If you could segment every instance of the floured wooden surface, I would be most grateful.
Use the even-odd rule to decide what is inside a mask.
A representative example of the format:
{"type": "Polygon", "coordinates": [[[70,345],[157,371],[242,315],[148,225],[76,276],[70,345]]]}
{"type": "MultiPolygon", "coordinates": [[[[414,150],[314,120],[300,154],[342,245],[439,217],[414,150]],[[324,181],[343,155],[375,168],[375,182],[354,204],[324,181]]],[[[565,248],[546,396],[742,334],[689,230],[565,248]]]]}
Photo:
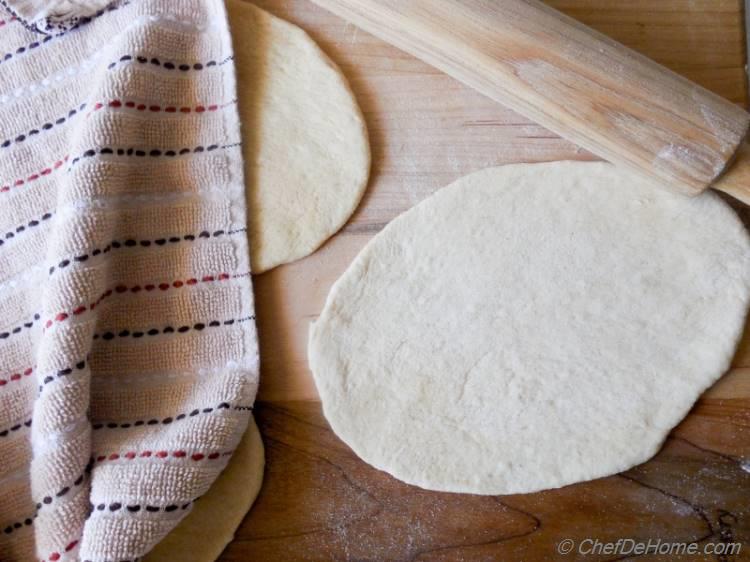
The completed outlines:
{"type": "MultiPolygon", "coordinates": [[[[732,371],[701,399],[691,415],[676,429],[664,450],[654,460],[623,475],[546,493],[502,498],[487,498],[426,492],[400,483],[360,462],[329,430],[321,412],[306,357],[308,323],[319,314],[330,287],[370,237],[394,217],[457,178],[480,168],[508,163],[592,158],[589,154],[405,54],[303,0],[258,0],[256,4],[306,29],[347,75],[367,119],[373,152],[373,176],[362,204],[345,229],[313,256],[258,277],[255,282],[262,361],[260,400],[257,419],[268,451],[266,480],[258,500],[222,560],[437,559],[553,559],[555,541],[589,535],[601,539],[628,537],[698,540],[725,536],[750,542],[750,337],[746,337],[732,371]]],[[[737,103],[746,102],[745,60],[741,0],[674,0],[621,2],[613,0],[549,0],[551,4],[737,103]]]]}
{"type": "MultiPolygon", "coordinates": [[[[460,176],[482,168],[509,163],[593,158],[589,154],[416,59],[388,45],[305,0],[259,0],[256,4],[305,28],[342,69],[352,85],[367,120],[373,154],[372,178],[361,206],[341,233],[310,258],[259,277],[256,284],[264,375],[259,397],[264,400],[317,398],[306,363],[307,323],[320,311],[329,287],[368,239],[394,217],[460,176]]],[[[740,1],[702,0],[659,1],[660,11],[646,11],[654,2],[620,3],[613,0],[558,0],[550,3],[651,56],[737,103],[745,99],[744,44],[740,1]]]]}
{"type": "MultiPolygon", "coordinates": [[[[718,410],[701,404],[653,461],[620,475],[542,493],[498,497],[428,492],[402,483],[364,464],[329,430],[316,402],[261,403],[258,410],[267,458],[265,480],[259,498],[221,560],[229,561],[352,560],[486,561],[499,560],[557,560],[556,544],[565,537],[579,541],[590,536],[604,542],[624,538],[672,541],[741,541],[746,549],[750,539],[747,499],[750,477],[733,457],[724,455],[708,435],[717,432],[730,436],[729,419],[734,408],[728,404],[718,410]],[[726,417],[724,422],[716,420],[716,414],[726,417]]],[[[726,444],[735,454],[742,439],[747,455],[747,430],[734,432],[735,444],[726,444]]],[[[584,560],[606,561],[614,557],[590,556],[584,560]]],[[[666,558],[643,556],[637,560],[658,561],[666,558]]],[[[727,560],[747,560],[746,556],[727,560]]]]}

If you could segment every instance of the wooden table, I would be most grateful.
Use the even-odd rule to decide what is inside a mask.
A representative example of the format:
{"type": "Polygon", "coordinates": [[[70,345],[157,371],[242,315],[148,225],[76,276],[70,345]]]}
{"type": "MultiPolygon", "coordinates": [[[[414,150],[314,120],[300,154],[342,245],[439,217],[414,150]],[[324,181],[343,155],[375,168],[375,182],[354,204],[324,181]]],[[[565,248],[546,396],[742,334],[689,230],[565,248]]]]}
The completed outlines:
{"type": "MultiPolygon", "coordinates": [[[[485,167],[509,163],[593,158],[590,154],[480,95],[430,67],[314,6],[309,0],[259,0],[255,3],[307,30],[348,76],[368,121],[373,154],[372,178],[365,199],[349,224],[314,256],[255,278],[262,362],[261,386],[256,417],[265,441],[267,460],[264,487],[222,561],[367,560],[557,560],[556,545],[562,538],[612,540],[627,538],[673,541],[743,541],[745,552],[731,560],[750,559],[750,334],[746,337],[731,372],[699,400],[689,417],[675,429],[656,458],[623,474],[537,494],[491,497],[429,492],[402,483],[360,461],[327,427],[306,362],[307,324],[319,314],[330,287],[365,243],[391,219],[458,177],[485,167]]],[[[742,105],[748,101],[742,0],[548,0],[554,6],[742,105]]],[[[604,560],[608,556],[588,556],[585,560],[604,560]]]]}

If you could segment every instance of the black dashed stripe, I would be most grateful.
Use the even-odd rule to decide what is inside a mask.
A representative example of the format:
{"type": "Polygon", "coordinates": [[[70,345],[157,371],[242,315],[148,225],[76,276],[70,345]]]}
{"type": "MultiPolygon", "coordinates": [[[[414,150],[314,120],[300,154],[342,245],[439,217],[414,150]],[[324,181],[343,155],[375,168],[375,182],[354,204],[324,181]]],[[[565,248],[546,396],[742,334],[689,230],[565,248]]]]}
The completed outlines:
{"type": "Polygon", "coordinates": [[[163,327],[138,330],[132,330],[125,329],[118,331],[108,331],[101,333],[95,333],[92,339],[97,340],[111,341],[118,338],[132,338],[139,339],[148,336],[153,336],[178,333],[183,334],[190,332],[200,332],[208,328],[214,328],[224,326],[230,326],[236,323],[241,323],[254,320],[256,316],[244,317],[246,318],[222,320],[214,320],[207,322],[197,322],[193,324],[176,327],[170,325],[163,327]]]}
{"type": "Polygon", "coordinates": [[[19,144],[43,132],[49,131],[56,126],[61,125],[83,111],[86,107],[86,103],[82,103],[79,107],[69,110],[67,114],[52,121],[46,122],[39,127],[33,128],[26,133],[23,133],[11,138],[6,139],[0,143],[0,148],[7,148],[15,144],[19,144]]]}
{"type": "Polygon", "coordinates": [[[122,502],[100,503],[96,505],[91,504],[91,510],[102,511],[117,512],[121,511],[125,513],[134,514],[142,512],[155,513],[163,512],[167,513],[179,510],[186,510],[197,500],[192,500],[183,504],[175,503],[169,504],[164,506],[144,504],[123,504],[122,502]]]}
{"type": "Polygon", "coordinates": [[[63,368],[57,371],[53,374],[48,375],[44,377],[41,384],[45,385],[50,383],[57,379],[62,378],[68,376],[77,371],[83,371],[86,367],[86,361],[82,360],[74,365],[73,367],[69,367],[63,368]]]}
{"type": "Polygon", "coordinates": [[[33,315],[33,319],[26,322],[13,328],[8,330],[0,331],[0,340],[8,339],[8,338],[21,332],[25,329],[29,329],[33,327],[36,322],[40,319],[40,315],[38,313],[33,315]]]}
{"type": "Polygon", "coordinates": [[[15,239],[16,236],[22,234],[28,230],[36,227],[52,218],[55,214],[51,212],[47,212],[40,217],[39,218],[30,220],[26,223],[22,224],[0,236],[0,247],[4,245],[9,241],[15,239]]]}
{"type": "Polygon", "coordinates": [[[64,33],[55,36],[51,35],[47,35],[38,40],[25,45],[20,46],[0,56],[0,64],[8,61],[17,56],[33,50],[44,44],[48,43],[55,38],[63,35],[64,33]]]}
{"type": "Polygon", "coordinates": [[[9,428],[0,431],[0,438],[6,437],[10,435],[14,432],[16,432],[25,427],[27,428],[31,426],[33,420],[29,419],[21,423],[17,423],[9,428]]]}
{"type": "Polygon", "coordinates": [[[199,71],[216,67],[221,66],[233,60],[234,56],[230,55],[219,61],[213,59],[206,62],[196,62],[190,63],[184,62],[164,61],[156,57],[140,54],[136,55],[130,54],[126,54],[121,56],[118,60],[110,63],[107,68],[112,69],[120,65],[127,64],[134,64],[134,63],[156,67],[168,70],[174,70],[182,72],[199,71]]]}
{"type": "Polygon", "coordinates": [[[160,425],[168,425],[174,422],[181,421],[190,417],[194,417],[200,414],[206,414],[218,411],[232,409],[238,411],[252,410],[253,406],[233,406],[227,402],[223,402],[216,406],[199,409],[194,409],[189,412],[165,417],[160,419],[156,418],[145,419],[129,422],[106,422],[96,423],[92,425],[92,430],[111,429],[127,429],[136,427],[160,425]]]}
{"type": "Polygon", "coordinates": [[[188,234],[177,236],[166,237],[150,240],[141,240],[129,239],[122,241],[113,241],[102,248],[96,248],[87,253],[76,256],[63,259],[56,265],[50,267],[49,274],[51,275],[57,270],[67,268],[73,263],[80,263],[85,262],[91,258],[106,254],[112,251],[124,248],[142,247],[163,246],[167,244],[173,244],[187,241],[192,242],[198,239],[205,239],[214,238],[226,235],[232,235],[245,232],[246,228],[231,230],[225,230],[221,229],[213,232],[203,231],[198,234],[188,234]]]}
{"type": "Polygon", "coordinates": [[[235,143],[223,145],[215,143],[207,146],[201,145],[194,147],[173,148],[169,149],[130,147],[126,148],[118,147],[102,147],[92,148],[85,151],[80,155],[72,159],[70,166],[72,167],[83,159],[102,155],[143,158],[146,157],[155,158],[164,157],[169,158],[191,154],[197,154],[210,152],[221,149],[233,148],[240,145],[240,143],[235,143]]]}
{"type": "Polygon", "coordinates": [[[26,518],[22,521],[18,521],[14,523],[7,525],[3,530],[4,535],[9,535],[25,526],[31,526],[38,515],[34,513],[34,515],[26,518]]]}
{"type": "Polygon", "coordinates": [[[36,503],[35,510],[35,516],[44,506],[52,504],[55,499],[64,497],[73,489],[81,486],[86,479],[86,476],[91,472],[94,462],[91,458],[84,470],[71,485],[63,487],[57,492],[52,495],[44,496],[40,501],[36,503]]]}

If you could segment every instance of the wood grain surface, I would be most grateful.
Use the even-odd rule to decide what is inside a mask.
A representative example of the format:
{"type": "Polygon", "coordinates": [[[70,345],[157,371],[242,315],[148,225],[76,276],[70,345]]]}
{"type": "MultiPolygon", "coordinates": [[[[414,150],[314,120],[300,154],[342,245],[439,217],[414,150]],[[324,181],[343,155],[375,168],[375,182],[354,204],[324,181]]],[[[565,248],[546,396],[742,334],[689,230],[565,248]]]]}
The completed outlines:
{"type": "MultiPolygon", "coordinates": [[[[323,417],[306,360],[307,325],[320,313],[328,290],[365,243],[393,218],[458,177],[485,167],[509,163],[593,158],[588,153],[305,0],[258,0],[256,4],[306,29],[347,75],[367,118],[373,153],[372,179],[363,203],[347,226],[315,255],[255,278],[262,365],[261,384],[256,415],[267,449],[266,479],[259,498],[221,559],[226,561],[327,560],[574,560],[576,556],[559,557],[555,547],[562,538],[612,540],[624,538],[709,542],[744,542],[744,553],[736,557],[699,556],[690,560],[750,560],[750,334],[746,335],[731,372],[704,395],[654,459],[623,474],[538,494],[492,497],[428,492],[399,482],[363,463],[331,432],[323,417]]],[[[550,4],[664,64],[734,102],[747,104],[742,0],[548,0],[550,4]]],[[[589,560],[610,560],[616,556],[585,556],[589,560]]],[[[646,560],[665,560],[658,556],[640,556],[646,560]]],[[[737,207],[746,220],[747,210],[737,207]]]]}
{"type": "MultiPolygon", "coordinates": [[[[750,114],[717,95],[571,17],[538,0],[346,0],[312,0],[316,4],[445,72],[454,78],[606,160],[687,193],[698,194],[716,183],[731,161],[741,160],[743,170],[749,165],[737,151],[748,131],[750,114]]],[[[741,199],[750,205],[750,186],[747,199],[741,199]]]]}

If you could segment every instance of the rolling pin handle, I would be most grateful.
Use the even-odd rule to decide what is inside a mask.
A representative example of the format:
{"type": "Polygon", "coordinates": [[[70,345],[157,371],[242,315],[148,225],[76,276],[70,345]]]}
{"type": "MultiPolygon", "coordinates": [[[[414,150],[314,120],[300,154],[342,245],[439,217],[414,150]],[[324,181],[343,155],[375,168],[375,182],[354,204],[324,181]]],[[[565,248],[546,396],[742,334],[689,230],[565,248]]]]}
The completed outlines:
{"type": "Polygon", "coordinates": [[[740,146],[736,153],[734,158],[729,164],[726,170],[716,181],[712,186],[716,189],[728,194],[750,206],[750,144],[746,138],[740,146]]]}

